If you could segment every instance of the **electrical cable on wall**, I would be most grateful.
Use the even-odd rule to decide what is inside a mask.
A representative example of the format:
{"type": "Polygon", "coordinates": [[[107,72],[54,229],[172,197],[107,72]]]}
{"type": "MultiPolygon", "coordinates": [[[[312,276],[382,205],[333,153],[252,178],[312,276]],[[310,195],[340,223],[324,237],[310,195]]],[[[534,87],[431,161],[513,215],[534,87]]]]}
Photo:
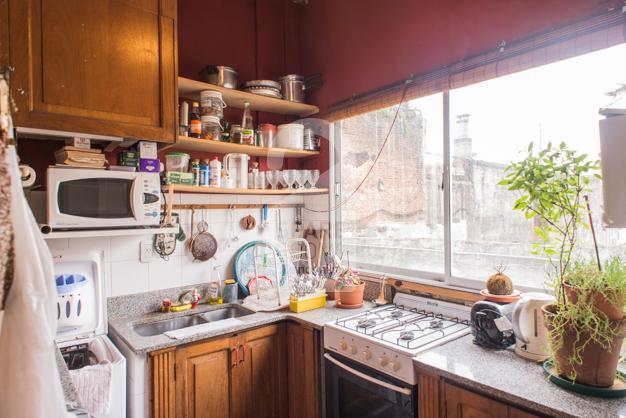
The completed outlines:
{"type": "Polygon", "coordinates": [[[396,109],[391,123],[382,145],[381,146],[372,164],[363,178],[356,187],[344,201],[340,202],[332,208],[325,210],[317,210],[304,207],[304,210],[317,213],[328,213],[333,212],[349,202],[352,197],[358,192],[373,171],[385,148],[391,135],[391,133],[395,125],[401,106],[404,102],[408,86],[413,82],[412,78],[405,80],[401,97],[396,109]]]}

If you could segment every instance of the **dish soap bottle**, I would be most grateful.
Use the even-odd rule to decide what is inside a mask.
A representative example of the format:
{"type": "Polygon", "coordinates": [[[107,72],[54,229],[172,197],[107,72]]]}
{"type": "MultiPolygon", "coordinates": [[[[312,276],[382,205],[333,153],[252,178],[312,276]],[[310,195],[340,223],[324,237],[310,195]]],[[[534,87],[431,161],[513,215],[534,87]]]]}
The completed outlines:
{"type": "Polygon", "coordinates": [[[208,294],[209,304],[223,304],[222,296],[220,290],[220,285],[221,279],[219,270],[218,269],[222,266],[215,266],[213,270],[214,270],[213,278],[217,278],[209,283],[208,294]]]}

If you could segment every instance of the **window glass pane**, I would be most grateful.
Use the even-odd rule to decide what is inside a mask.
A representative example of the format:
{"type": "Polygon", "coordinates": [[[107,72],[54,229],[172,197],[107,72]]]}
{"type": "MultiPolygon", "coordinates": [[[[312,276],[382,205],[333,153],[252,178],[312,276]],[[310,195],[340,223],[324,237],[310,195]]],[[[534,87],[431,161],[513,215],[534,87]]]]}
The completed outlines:
{"type": "MultiPolygon", "coordinates": [[[[611,102],[606,93],[617,89],[626,82],[626,44],[451,91],[450,101],[451,148],[452,276],[478,279],[483,281],[494,272],[494,267],[500,265],[506,266],[506,273],[519,285],[543,287],[547,265],[544,259],[530,255],[531,246],[535,239],[532,221],[525,220],[522,214],[511,209],[517,195],[496,184],[503,178],[503,169],[508,162],[521,160],[529,143],[534,140],[536,148],[565,141],[570,147],[595,159],[599,158],[598,110],[611,102]]],[[[626,230],[605,229],[600,225],[602,198],[601,181],[594,180],[593,193],[590,197],[602,255],[604,259],[610,254],[623,254],[626,247],[626,230]]],[[[592,244],[590,234],[585,230],[582,250],[587,257],[591,257],[592,244]]]]}
{"type": "Polygon", "coordinates": [[[440,273],[444,272],[443,227],[442,159],[443,137],[442,94],[437,94],[408,102],[402,105],[387,145],[371,174],[357,193],[350,197],[372,165],[390,128],[396,109],[393,107],[347,119],[342,122],[340,151],[342,192],[341,221],[342,246],[344,251],[349,251],[350,262],[355,266],[376,271],[392,271],[400,274],[421,271],[440,273]]]}

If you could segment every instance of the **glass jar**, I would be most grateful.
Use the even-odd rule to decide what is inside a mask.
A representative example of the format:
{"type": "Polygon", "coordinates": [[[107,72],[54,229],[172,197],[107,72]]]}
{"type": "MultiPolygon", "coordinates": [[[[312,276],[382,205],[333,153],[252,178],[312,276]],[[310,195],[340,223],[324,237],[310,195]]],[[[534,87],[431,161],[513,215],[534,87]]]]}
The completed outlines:
{"type": "Polygon", "coordinates": [[[201,116],[202,128],[202,138],[208,140],[212,140],[219,141],[221,138],[221,131],[220,119],[216,116],[206,115],[201,116]]]}
{"type": "Polygon", "coordinates": [[[226,106],[226,105],[222,98],[222,94],[219,91],[205,90],[201,92],[201,111],[202,115],[213,116],[217,116],[220,120],[223,116],[223,110],[226,106]]]}
{"type": "Polygon", "coordinates": [[[237,124],[233,124],[232,126],[231,124],[230,138],[230,142],[233,143],[238,144],[242,144],[242,130],[241,126],[237,124]]]}

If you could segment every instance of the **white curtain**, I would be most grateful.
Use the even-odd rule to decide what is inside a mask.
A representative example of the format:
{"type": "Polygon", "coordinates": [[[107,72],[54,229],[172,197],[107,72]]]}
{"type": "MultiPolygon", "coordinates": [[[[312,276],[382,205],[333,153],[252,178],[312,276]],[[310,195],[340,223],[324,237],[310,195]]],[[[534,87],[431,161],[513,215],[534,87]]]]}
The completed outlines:
{"type": "Polygon", "coordinates": [[[14,277],[12,286],[8,294],[0,331],[0,367],[3,383],[0,392],[0,417],[23,418],[44,417],[48,418],[67,417],[66,408],[55,357],[57,348],[54,342],[56,327],[55,289],[52,257],[39,231],[29,206],[25,199],[21,184],[15,148],[11,146],[6,154],[7,162],[11,176],[12,199],[11,206],[11,218],[14,234],[14,277]]]}

